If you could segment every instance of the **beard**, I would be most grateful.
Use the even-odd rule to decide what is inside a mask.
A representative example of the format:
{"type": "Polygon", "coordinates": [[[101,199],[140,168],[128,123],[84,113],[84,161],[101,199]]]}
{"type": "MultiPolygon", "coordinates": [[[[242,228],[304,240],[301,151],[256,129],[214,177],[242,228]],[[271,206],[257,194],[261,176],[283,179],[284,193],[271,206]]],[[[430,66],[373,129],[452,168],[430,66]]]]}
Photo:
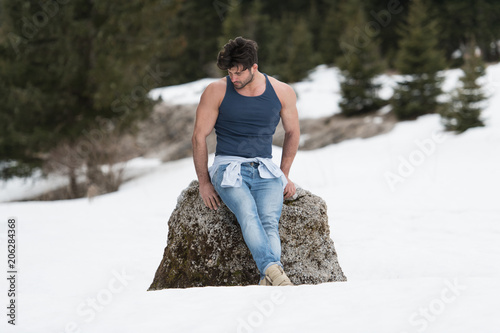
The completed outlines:
{"type": "Polygon", "coordinates": [[[245,87],[248,84],[253,81],[254,75],[254,73],[251,73],[248,79],[242,82],[238,81],[234,82],[233,84],[236,89],[241,89],[245,87]]]}

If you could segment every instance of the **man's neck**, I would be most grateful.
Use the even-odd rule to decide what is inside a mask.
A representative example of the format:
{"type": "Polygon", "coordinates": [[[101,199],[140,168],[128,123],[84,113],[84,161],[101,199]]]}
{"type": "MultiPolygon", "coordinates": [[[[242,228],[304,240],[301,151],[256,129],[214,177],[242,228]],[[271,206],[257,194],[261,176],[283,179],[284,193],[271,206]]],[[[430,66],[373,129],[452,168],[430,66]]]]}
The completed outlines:
{"type": "Polygon", "coordinates": [[[264,92],[266,88],[266,82],[264,74],[263,74],[257,70],[256,70],[254,74],[254,79],[243,88],[242,89],[238,89],[237,92],[245,96],[258,96],[264,93],[264,92]]]}

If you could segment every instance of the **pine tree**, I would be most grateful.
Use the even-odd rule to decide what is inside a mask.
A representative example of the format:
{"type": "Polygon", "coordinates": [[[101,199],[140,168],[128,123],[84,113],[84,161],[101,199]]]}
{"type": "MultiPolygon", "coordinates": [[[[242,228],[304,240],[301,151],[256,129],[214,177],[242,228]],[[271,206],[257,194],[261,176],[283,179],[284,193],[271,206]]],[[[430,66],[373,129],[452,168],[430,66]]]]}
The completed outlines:
{"type": "Polygon", "coordinates": [[[222,29],[222,35],[219,39],[219,45],[223,45],[227,43],[231,39],[240,36],[247,38],[253,38],[249,34],[247,27],[248,26],[245,21],[242,12],[243,10],[241,0],[230,0],[228,9],[224,18],[222,29]]]}
{"type": "Polygon", "coordinates": [[[436,112],[439,104],[437,98],[442,92],[441,87],[442,79],[437,72],[445,67],[445,61],[443,53],[438,47],[438,36],[437,21],[429,18],[428,11],[422,0],[413,0],[411,5],[407,22],[401,29],[401,38],[395,64],[398,71],[405,76],[398,84],[391,102],[394,112],[399,119],[413,119],[421,115],[436,112]]]}
{"type": "MultiPolygon", "coordinates": [[[[316,0],[312,0],[310,3],[310,7],[306,19],[308,23],[310,31],[312,35],[312,47],[315,52],[319,51],[321,32],[323,28],[323,22],[322,17],[319,6],[316,0]]],[[[319,58],[319,52],[318,55],[319,58]]]]}
{"type": "Polygon", "coordinates": [[[340,47],[340,42],[339,38],[341,35],[344,28],[344,24],[346,19],[343,14],[342,5],[337,1],[333,1],[328,8],[327,12],[320,35],[321,42],[319,46],[319,51],[323,62],[329,64],[333,64],[336,60],[338,56],[342,54],[340,47]]]}
{"type": "Polygon", "coordinates": [[[464,58],[464,64],[462,67],[463,75],[460,79],[461,85],[453,94],[450,102],[441,114],[444,125],[447,130],[454,131],[461,133],[470,128],[484,126],[484,124],[480,118],[483,103],[486,98],[481,86],[478,82],[485,74],[485,65],[482,60],[480,51],[475,43],[471,43],[467,48],[464,58]]]}
{"type": "Polygon", "coordinates": [[[156,29],[159,33],[161,30],[168,32],[169,38],[157,41],[162,43],[163,52],[158,55],[159,62],[170,70],[169,84],[176,84],[183,83],[206,77],[214,74],[215,63],[217,54],[220,49],[218,38],[222,33],[222,22],[234,6],[229,0],[216,0],[212,1],[200,0],[148,0],[153,1],[166,2],[165,9],[158,12],[164,18],[156,23],[156,29]],[[182,48],[174,54],[171,49],[182,48]]]}
{"type": "Polygon", "coordinates": [[[265,46],[268,50],[270,56],[269,63],[265,64],[269,74],[275,75],[285,82],[296,82],[305,77],[310,69],[317,63],[317,58],[312,46],[312,35],[309,29],[308,24],[304,18],[299,18],[292,14],[282,16],[281,20],[272,23],[273,38],[269,40],[265,46]]]}
{"type": "Polygon", "coordinates": [[[288,82],[296,82],[306,77],[309,70],[310,70],[317,64],[313,47],[313,38],[307,22],[304,18],[299,18],[296,22],[291,32],[291,36],[287,50],[287,55],[288,55],[283,72],[284,79],[288,82]]]}
{"type": "MultiPolygon", "coordinates": [[[[159,24],[175,12],[165,12],[160,0],[141,1],[137,0],[123,2],[116,0],[101,2],[91,2],[87,0],[75,0],[70,2],[15,0],[2,1],[2,14],[4,21],[0,35],[0,113],[2,138],[0,142],[0,174],[5,177],[16,175],[26,175],[45,161],[50,151],[63,142],[74,144],[90,133],[106,133],[111,130],[129,128],[135,120],[145,115],[151,102],[146,95],[149,90],[163,84],[168,75],[168,69],[161,67],[158,62],[159,46],[158,42],[159,24]],[[102,122],[109,124],[102,128],[102,122]]],[[[98,141],[87,139],[87,147],[74,153],[84,157],[98,141]]]]}
{"type": "Polygon", "coordinates": [[[398,46],[399,36],[396,29],[406,20],[409,6],[412,0],[400,0],[396,1],[380,0],[368,0],[362,2],[365,6],[368,20],[374,22],[380,26],[379,36],[381,53],[385,61],[389,67],[394,68],[394,61],[398,46]]]}
{"type": "Polygon", "coordinates": [[[367,36],[365,28],[367,21],[362,7],[358,7],[357,11],[341,37],[341,44],[346,48],[344,56],[340,56],[337,62],[343,76],[343,80],[340,85],[341,86],[342,98],[339,104],[343,114],[346,116],[353,116],[376,110],[382,106],[383,102],[378,96],[378,91],[381,85],[374,82],[375,76],[381,73],[383,69],[382,62],[379,55],[379,43],[375,36],[367,36]],[[356,42],[361,39],[360,33],[365,35],[361,37],[364,39],[363,46],[356,42]]]}
{"type": "Polygon", "coordinates": [[[254,40],[259,44],[264,43],[264,36],[262,36],[262,31],[267,25],[267,15],[261,14],[262,4],[261,0],[256,0],[249,4],[245,4],[240,0],[232,0],[230,2],[222,24],[222,34],[218,39],[218,43],[221,47],[230,40],[240,36],[254,40]]]}
{"type": "Polygon", "coordinates": [[[494,62],[498,61],[500,54],[500,46],[496,44],[500,37],[500,2],[491,0],[446,0],[433,2],[432,6],[440,16],[442,31],[440,35],[440,43],[448,56],[456,51],[460,45],[465,45],[468,41],[469,36],[474,35],[475,37],[477,46],[481,49],[483,60],[494,62]]]}
{"type": "Polygon", "coordinates": [[[249,16],[252,17],[251,23],[251,31],[250,38],[252,38],[258,43],[259,47],[258,55],[259,61],[259,70],[268,73],[268,69],[272,67],[271,60],[274,56],[273,50],[268,47],[274,39],[275,37],[270,14],[264,11],[264,2],[261,0],[254,0],[251,6],[249,16]]]}

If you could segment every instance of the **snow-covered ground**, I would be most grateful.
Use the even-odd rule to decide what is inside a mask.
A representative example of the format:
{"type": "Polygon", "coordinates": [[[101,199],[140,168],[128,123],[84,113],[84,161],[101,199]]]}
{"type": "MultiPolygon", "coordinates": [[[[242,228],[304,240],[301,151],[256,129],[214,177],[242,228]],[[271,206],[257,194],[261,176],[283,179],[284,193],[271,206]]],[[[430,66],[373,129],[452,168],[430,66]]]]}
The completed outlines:
{"type": "MultiPolygon", "coordinates": [[[[327,203],[331,232],[347,282],[277,288],[252,286],[246,287],[213,287],[147,292],[166,245],[167,223],[179,193],[196,177],[191,158],[163,164],[157,161],[135,160],[129,166],[139,177],[124,184],[118,192],[97,197],[91,203],[86,199],[50,202],[0,202],[0,253],[7,273],[7,219],[14,216],[17,221],[17,250],[18,260],[16,326],[8,325],[8,275],[0,280],[0,300],[3,310],[0,332],[121,332],[381,332],[385,333],[438,332],[500,332],[500,210],[498,203],[500,192],[500,65],[489,66],[486,90],[491,96],[484,114],[487,127],[470,130],[459,136],[443,132],[438,115],[424,116],[413,122],[402,122],[390,133],[368,139],[353,140],[312,151],[299,151],[290,176],[299,185],[324,198],[327,203]]],[[[335,101],[336,77],[333,70],[320,66],[307,82],[297,83],[300,108],[318,110],[335,101]],[[305,93],[326,95],[314,97],[304,104],[305,93]]],[[[48,182],[22,182],[14,180],[0,185],[2,201],[37,191],[48,182]]],[[[192,94],[193,85],[176,86],[178,97],[192,94]]],[[[446,73],[448,82],[456,82],[456,72],[446,73]]],[[[335,105],[329,105],[323,114],[334,113],[335,105]]],[[[280,148],[274,148],[274,159],[279,162],[280,148]]]]}

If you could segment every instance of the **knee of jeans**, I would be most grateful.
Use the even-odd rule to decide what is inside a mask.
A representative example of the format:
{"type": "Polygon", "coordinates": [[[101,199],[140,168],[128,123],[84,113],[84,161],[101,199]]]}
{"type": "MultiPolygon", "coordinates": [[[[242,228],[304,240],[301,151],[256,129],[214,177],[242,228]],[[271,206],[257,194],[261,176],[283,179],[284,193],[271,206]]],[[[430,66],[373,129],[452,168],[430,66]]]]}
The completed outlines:
{"type": "Polygon", "coordinates": [[[247,227],[255,227],[259,226],[259,218],[257,212],[252,209],[252,207],[247,207],[245,208],[241,207],[239,208],[243,208],[236,213],[235,214],[236,216],[241,225],[247,227]]]}
{"type": "Polygon", "coordinates": [[[279,239],[279,229],[278,225],[275,225],[263,224],[263,228],[268,236],[269,237],[273,236],[279,239]]]}
{"type": "Polygon", "coordinates": [[[269,216],[268,218],[264,217],[261,217],[261,221],[262,225],[265,229],[278,229],[279,225],[279,215],[278,217],[274,216],[269,216]]]}
{"type": "Polygon", "coordinates": [[[268,209],[264,211],[261,211],[259,215],[263,223],[263,224],[278,225],[281,216],[282,208],[278,207],[274,209],[268,209]]]}

